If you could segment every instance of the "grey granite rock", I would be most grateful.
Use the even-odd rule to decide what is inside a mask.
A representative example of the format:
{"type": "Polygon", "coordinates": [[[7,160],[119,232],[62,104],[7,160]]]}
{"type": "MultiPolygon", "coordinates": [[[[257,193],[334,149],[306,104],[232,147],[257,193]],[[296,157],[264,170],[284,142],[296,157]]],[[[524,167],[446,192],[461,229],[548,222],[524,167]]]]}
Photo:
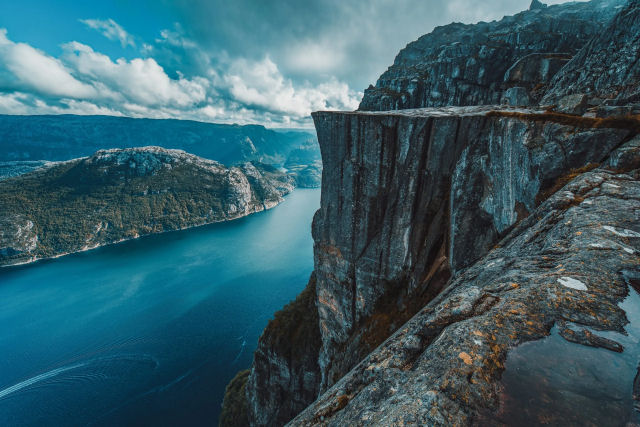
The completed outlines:
{"type": "Polygon", "coordinates": [[[624,129],[592,129],[590,120],[578,118],[573,125],[558,123],[543,111],[476,107],[453,107],[437,109],[405,110],[392,112],[348,113],[323,112],[314,114],[324,165],[321,207],[314,219],[313,229],[319,313],[323,345],[319,360],[323,376],[323,389],[331,385],[349,370],[404,320],[439,292],[449,276],[470,265],[489,251],[510,228],[533,212],[542,193],[569,171],[601,161],[631,133],[624,129]],[[393,301],[392,307],[385,306],[385,301],[393,301]]]}
{"type": "Polygon", "coordinates": [[[630,0],[627,6],[618,9],[618,15],[604,30],[599,32],[554,78],[542,102],[549,105],[556,104],[566,95],[584,94],[598,103],[609,102],[619,105],[640,101],[640,67],[638,63],[640,59],[640,0],[630,0]]]}
{"type": "Polygon", "coordinates": [[[640,354],[638,322],[640,295],[629,295],[629,278],[640,276],[640,170],[614,171],[603,168],[580,175],[537,208],[482,259],[459,274],[440,295],[289,424],[296,425],[538,425],[546,424],[581,425],[622,425],[632,421],[632,387],[640,354]]]}
{"type": "Polygon", "coordinates": [[[505,90],[513,86],[526,87],[530,92],[531,103],[536,103],[545,92],[549,81],[565,62],[585,45],[594,35],[599,34],[618,11],[617,7],[625,4],[625,0],[594,0],[586,3],[576,2],[542,8],[539,3],[533,2],[530,10],[492,22],[482,22],[472,25],[455,23],[437,28],[432,32],[407,45],[396,57],[392,66],[382,74],[375,85],[368,88],[360,105],[360,110],[389,110],[457,105],[499,104],[505,90]]]}

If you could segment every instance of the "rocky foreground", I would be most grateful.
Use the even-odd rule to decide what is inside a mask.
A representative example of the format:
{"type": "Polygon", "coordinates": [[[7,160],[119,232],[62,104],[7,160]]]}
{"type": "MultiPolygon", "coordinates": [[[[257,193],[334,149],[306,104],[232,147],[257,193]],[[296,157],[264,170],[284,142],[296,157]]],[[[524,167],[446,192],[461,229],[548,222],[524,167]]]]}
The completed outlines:
{"type": "Polygon", "coordinates": [[[242,402],[243,415],[222,419],[222,425],[512,425],[623,425],[638,423],[640,346],[640,217],[640,51],[640,1],[599,0],[548,7],[534,0],[529,10],[494,23],[443,26],[406,47],[374,87],[368,89],[358,112],[319,112],[313,114],[323,159],[322,200],[313,222],[315,271],[305,292],[275,317],[261,337],[250,373],[238,377],[225,402],[242,402]]]}
{"type": "Polygon", "coordinates": [[[294,178],[270,166],[249,162],[229,168],[217,162],[201,158],[179,150],[170,150],[157,147],[101,150],[89,157],[49,164],[32,172],[0,181],[0,266],[23,263],[89,249],[149,234],[175,230],[238,218],[273,207],[283,200],[283,196],[293,190],[295,183],[294,178]]]}

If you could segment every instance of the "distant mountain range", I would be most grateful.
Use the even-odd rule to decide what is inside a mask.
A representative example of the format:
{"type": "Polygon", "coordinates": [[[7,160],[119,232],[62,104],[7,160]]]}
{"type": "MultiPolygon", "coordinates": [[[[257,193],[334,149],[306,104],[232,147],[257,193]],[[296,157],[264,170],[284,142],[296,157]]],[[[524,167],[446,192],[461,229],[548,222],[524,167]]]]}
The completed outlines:
{"type": "Polygon", "coordinates": [[[171,149],[180,149],[199,156],[229,165],[247,161],[256,161],[277,166],[284,165],[293,151],[299,158],[301,147],[305,153],[306,165],[321,159],[315,132],[311,130],[271,130],[259,125],[237,125],[215,124],[173,119],[140,119],[106,116],[47,115],[35,116],[0,115],[0,161],[29,161],[38,160],[59,161],[91,155],[101,149],[138,147],[151,145],[171,149]]]}

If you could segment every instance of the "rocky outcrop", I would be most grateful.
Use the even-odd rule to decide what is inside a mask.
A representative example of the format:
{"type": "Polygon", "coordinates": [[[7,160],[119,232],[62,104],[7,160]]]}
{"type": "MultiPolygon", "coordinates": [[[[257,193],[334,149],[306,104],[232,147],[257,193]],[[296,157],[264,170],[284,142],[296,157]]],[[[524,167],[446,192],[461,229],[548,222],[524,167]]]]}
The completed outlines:
{"type": "MultiPolygon", "coordinates": [[[[436,107],[393,111],[323,112],[313,113],[323,158],[322,201],[313,223],[317,310],[321,343],[317,357],[321,396],[290,424],[295,425],[514,425],[556,423],[605,425],[635,421],[630,412],[640,388],[637,379],[640,297],[628,288],[639,285],[640,215],[640,106],[634,104],[636,59],[633,45],[607,62],[601,51],[635,40],[637,0],[624,7],[624,1],[596,1],[547,7],[535,1],[527,12],[497,22],[441,27],[405,48],[375,88],[367,90],[360,110],[397,109],[424,105],[436,107]],[[616,102],[593,103],[609,96],[602,70],[613,76],[616,102]],[[553,109],[535,106],[545,93],[561,95],[553,109]],[[479,106],[442,106],[500,102],[533,107],[479,106]],[[620,12],[606,32],[614,31],[615,37],[599,33],[615,12],[620,12]],[[580,84],[592,84],[595,92],[583,93],[580,84]],[[593,34],[597,37],[569,60],[593,34]],[[576,73],[582,63],[591,73],[576,73]]],[[[277,406],[257,404],[249,410],[256,414],[277,413],[277,406]]],[[[255,383],[248,387],[248,398],[270,391],[255,383]]],[[[278,396],[284,403],[298,393],[279,388],[278,396]]]]}
{"type": "Polygon", "coordinates": [[[571,56],[577,53],[594,35],[599,34],[618,11],[618,7],[625,4],[625,0],[595,0],[585,3],[577,2],[545,7],[535,0],[530,10],[492,22],[467,25],[456,23],[440,27],[406,46],[396,57],[393,65],[381,75],[376,84],[367,88],[359,110],[390,110],[429,107],[497,104],[503,103],[534,105],[544,94],[551,79],[571,56]]]}
{"type": "Polygon", "coordinates": [[[317,357],[321,343],[318,321],[318,313],[316,305],[316,277],[312,274],[309,283],[303,292],[292,302],[275,314],[274,319],[269,322],[259,341],[247,386],[247,398],[250,407],[248,417],[252,425],[268,426],[283,425],[300,412],[317,397],[320,389],[320,374],[317,357]]]}
{"type": "Polygon", "coordinates": [[[288,168],[288,172],[295,180],[297,188],[318,188],[321,186],[322,170],[322,161],[317,161],[308,165],[296,165],[288,168]]]}
{"type": "Polygon", "coordinates": [[[557,180],[570,171],[600,162],[634,131],[579,117],[563,122],[564,117],[533,110],[498,110],[487,107],[455,107],[444,109],[407,110],[379,113],[314,113],[323,158],[324,167],[321,207],[314,219],[315,261],[319,313],[323,345],[319,360],[323,376],[323,389],[333,384],[411,315],[441,291],[448,278],[486,254],[511,227],[535,210],[537,201],[557,180]]]}
{"type": "MultiPolygon", "coordinates": [[[[640,349],[638,345],[640,296],[629,285],[640,286],[640,170],[620,169],[609,165],[580,175],[538,207],[500,242],[499,246],[454,279],[440,295],[293,421],[292,425],[612,425],[638,421],[633,412],[632,390],[640,349]]],[[[613,156],[640,159],[636,144],[613,156]]]]}
{"type": "Polygon", "coordinates": [[[542,102],[549,105],[562,103],[563,98],[573,96],[586,96],[589,105],[596,106],[605,104],[622,106],[631,103],[640,103],[640,0],[631,0],[627,6],[621,11],[605,30],[601,32],[588,43],[562,71],[555,76],[548,91],[542,102]]]}
{"type": "Polygon", "coordinates": [[[273,207],[283,200],[283,196],[294,189],[294,179],[270,166],[248,162],[236,167],[228,168],[219,163],[192,155],[180,150],[168,150],[157,147],[101,150],[90,157],[63,162],[51,163],[36,171],[0,181],[0,265],[8,265],[80,251],[149,234],[179,229],[238,218],[273,207]]]}

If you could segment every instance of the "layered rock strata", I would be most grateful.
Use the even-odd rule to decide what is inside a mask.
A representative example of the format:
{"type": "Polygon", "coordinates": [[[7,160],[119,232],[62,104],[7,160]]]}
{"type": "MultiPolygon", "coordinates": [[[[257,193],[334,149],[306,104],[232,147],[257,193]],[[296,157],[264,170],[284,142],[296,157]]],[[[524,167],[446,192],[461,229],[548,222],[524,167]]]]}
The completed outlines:
{"type": "MultiPolygon", "coordinates": [[[[359,110],[391,110],[426,107],[498,104],[502,102],[520,105],[535,105],[545,93],[549,83],[562,66],[594,36],[601,33],[626,0],[594,0],[589,2],[575,2],[547,7],[533,7],[527,11],[492,22],[482,22],[471,25],[455,23],[437,28],[402,49],[388,70],[381,75],[375,85],[368,88],[360,105],[359,110]]],[[[631,44],[627,49],[636,49],[631,44]]]]}
{"type": "Polygon", "coordinates": [[[452,107],[437,109],[408,110],[376,113],[344,113],[326,112],[314,114],[324,165],[321,207],[314,219],[313,229],[318,307],[323,346],[319,357],[324,389],[335,382],[423,305],[439,293],[451,275],[470,265],[485,254],[518,222],[535,210],[537,202],[556,181],[571,171],[597,164],[635,131],[613,121],[562,116],[534,110],[494,109],[487,107],[452,107]]]}
{"type": "Polygon", "coordinates": [[[499,246],[472,266],[462,271],[443,292],[293,421],[290,425],[544,425],[623,425],[637,420],[632,392],[640,350],[638,345],[640,297],[633,288],[640,288],[640,164],[640,153],[637,140],[612,157],[604,167],[579,175],[537,208],[501,241],[499,246]],[[529,386],[540,394],[534,395],[524,389],[529,386]]]}

